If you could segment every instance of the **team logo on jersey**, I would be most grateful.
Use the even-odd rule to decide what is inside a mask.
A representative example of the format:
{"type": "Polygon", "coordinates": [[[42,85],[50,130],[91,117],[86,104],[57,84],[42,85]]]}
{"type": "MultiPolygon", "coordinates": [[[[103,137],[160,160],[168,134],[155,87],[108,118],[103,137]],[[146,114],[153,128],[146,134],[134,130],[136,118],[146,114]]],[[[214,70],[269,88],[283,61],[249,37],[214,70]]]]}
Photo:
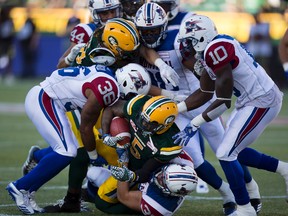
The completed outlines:
{"type": "Polygon", "coordinates": [[[148,84],[144,79],[141,74],[137,71],[136,72],[135,71],[136,75],[133,75],[129,73],[129,75],[134,84],[134,85],[137,90],[138,92],[138,89],[143,88],[144,88],[145,85],[149,85],[148,84]]]}
{"type": "Polygon", "coordinates": [[[190,32],[194,33],[193,32],[201,30],[205,30],[206,29],[199,27],[201,26],[199,26],[196,24],[200,22],[198,21],[187,21],[185,24],[186,33],[190,33],[190,32]]]}

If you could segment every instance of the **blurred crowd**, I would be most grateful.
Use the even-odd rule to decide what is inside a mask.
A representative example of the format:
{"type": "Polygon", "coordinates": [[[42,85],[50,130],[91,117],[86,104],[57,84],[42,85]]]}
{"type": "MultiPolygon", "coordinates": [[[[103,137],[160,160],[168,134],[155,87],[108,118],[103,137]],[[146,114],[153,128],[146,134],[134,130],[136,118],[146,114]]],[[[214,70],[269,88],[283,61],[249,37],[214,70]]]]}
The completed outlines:
{"type": "MultiPolygon", "coordinates": [[[[37,30],[37,26],[30,16],[30,6],[38,8],[87,8],[87,1],[79,0],[4,0],[0,0],[0,63],[0,81],[5,79],[8,84],[13,83],[14,77],[25,78],[29,78],[37,76],[37,57],[42,58],[37,54],[41,41],[40,34],[37,30]],[[27,18],[21,29],[16,31],[12,21],[10,11],[14,6],[27,8],[26,14],[27,18]],[[12,63],[16,55],[20,62],[17,61],[17,69],[12,67],[16,67],[12,63]],[[17,46],[17,54],[16,51],[16,44],[17,46]]],[[[277,46],[269,34],[270,28],[269,23],[259,21],[259,13],[272,12],[278,12],[282,14],[287,12],[287,1],[279,0],[255,0],[253,4],[249,1],[215,0],[181,0],[181,7],[187,10],[195,11],[199,10],[206,11],[248,12],[254,15],[255,24],[250,27],[249,39],[247,45],[258,61],[262,63],[268,73],[279,86],[286,86],[283,77],[283,72],[280,61],[274,56],[278,56],[277,51],[277,46]],[[271,71],[271,65],[273,65],[273,74],[271,71]]],[[[75,12],[67,22],[67,29],[63,33],[64,41],[62,45],[63,47],[69,44],[69,35],[74,26],[81,21],[75,12]]]]}

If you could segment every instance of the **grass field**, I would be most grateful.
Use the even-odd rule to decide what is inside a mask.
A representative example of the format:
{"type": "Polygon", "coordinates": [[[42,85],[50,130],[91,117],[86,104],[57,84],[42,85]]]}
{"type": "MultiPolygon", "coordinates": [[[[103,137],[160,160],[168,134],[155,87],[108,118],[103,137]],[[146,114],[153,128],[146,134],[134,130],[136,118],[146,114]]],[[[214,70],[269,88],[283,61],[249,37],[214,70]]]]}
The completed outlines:
{"type": "MultiPolygon", "coordinates": [[[[0,188],[0,215],[21,215],[15,204],[8,195],[5,189],[8,183],[21,177],[21,167],[26,158],[29,147],[36,144],[42,147],[47,147],[42,138],[37,132],[34,126],[27,117],[23,109],[23,105],[26,93],[34,84],[39,82],[38,79],[33,81],[16,81],[15,85],[11,86],[0,85],[0,188]],[[11,109],[11,102],[15,105],[11,109]]],[[[259,185],[262,198],[263,206],[260,216],[288,216],[288,203],[284,201],[285,191],[285,184],[283,179],[280,175],[264,171],[251,168],[252,175],[259,185]]],[[[265,153],[276,157],[284,161],[288,161],[288,97],[286,92],[283,107],[278,119],[271,124],[252,147],[265,153]]],[[[179,210],[176,215],[215,216],[222,216],[222,202],[218,193],[210,187],[210,192],[207,194],[201,194],[193,193],[187,199],[179,210]]],[[[66,194],[67,184],[67,169],[66,169],[41,188],[37,193],[36,201],[42,207],[49,203],[53,203],[58,199],[62,198],[66,194]]],[[[220,175],[225,178],[218,162],[208,146],[206,148],[206,159],[214,165],[220,175]]],[[[70,215],[104,215],[91,204],[89,205],[91,212],[72,214],[61,214],[61,216],[70,215]]],[[[44,216],[50,214],[41,214],[44,216]]]]}

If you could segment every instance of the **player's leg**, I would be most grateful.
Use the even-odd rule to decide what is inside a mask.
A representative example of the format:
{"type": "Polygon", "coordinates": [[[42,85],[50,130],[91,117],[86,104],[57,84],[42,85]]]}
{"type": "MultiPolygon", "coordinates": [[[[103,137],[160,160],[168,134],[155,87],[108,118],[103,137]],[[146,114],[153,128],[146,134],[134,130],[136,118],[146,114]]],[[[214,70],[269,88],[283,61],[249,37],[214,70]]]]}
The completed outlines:
{"type": "MultiPolygon", "coordinates": [[[[214,167],[207,161],[203,157],[199,143],[199,136],[195,136],[190,139],[189,144],[183,148],[192,158],[194,163],[194,167],[196,172],[199,177],[215,189],[218,190],[222,197],[223,201],[223,208],[225,215],[228,215],[235,211],[236,206],[234,196],[227,183],[221,179],[221,178],[217,173],[214,167]]],[[[181,114],[177,116],[177,117],[175,122],[181,131],[190,121],[190,120],[181,114]]]]}
{"type": "Polygon", "coordinates": [[[227,179],[234,194],[236,201],[238,205],[237,212],[239,215],[256,214],[255,210],[251,205],[249,195],[245,186],[244,175],[243,169],[241,165],[237,159],[239,153],[245,148],[256,140],[260,135],[266,127],[277,115],[280,110],[280,105],[272,108],[267,109],[263,109],[252,107],[245,107],[238,110],[234,110],[229,119],[227,125],[227,129],[224,136],[223,140],[218,149],[216,155],[219,160],[227,179]]]}
{"type": "Polygon", "coordinates": [[[288,203],[288,163],[286,162],[280,161],[280,160],[276,158],[262,153],[250,148],[245,148],[239,153],[238,158],[239,162],[246,165],[252,167],[265,170],[267,171],[274,172],[279,174],[284,178],[286,186],[286,199],[288,203]]]}
{"type": "Polygon", "coordinates": [[[34,169],[26,175],[14,182],[10,183],[7,187],[8,192],[14,199],[19,209],[25,214],[27,210],[34,214],[34,211],[29,200],[24,205],[20,205],[17,201],[19,197],[24,198],[19,192],[24,191],[28,192],[28,198],[30,193],[34,193],[44,184],[56,175],[68,165],[76,154],[76,140],[71,130],[67,119],[64,112],[60,109],[51,100],[43,91],[39,86],[38,86],[31,89],[26,98],[25,103],[25,107],[27,114],[38,130],[38,131],[49,144],[54,149],[42,158],[34,169]],[[61,121],[61,127],[54,127],[59,125],[61,121]],[[42,101],[46,101],[48,103],[42,103],[42,101]],[[61,133],[63,136],[59,137],[61,133]],[[67,142],[69,145],[65,146],[67,142]]]}

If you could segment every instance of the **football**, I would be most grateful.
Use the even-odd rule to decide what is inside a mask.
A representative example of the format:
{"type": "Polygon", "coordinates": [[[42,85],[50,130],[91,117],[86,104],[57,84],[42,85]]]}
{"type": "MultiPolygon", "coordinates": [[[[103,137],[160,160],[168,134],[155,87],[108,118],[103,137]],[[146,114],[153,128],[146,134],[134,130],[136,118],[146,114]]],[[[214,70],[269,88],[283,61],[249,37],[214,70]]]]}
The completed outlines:
{"type": "Polygon", "coordinates": [[[129,124],[127,120],[124,118],[118,117],[114,117],[111,122],[110,127],[110,132],[111,136],[120,136],[125,137],[120,141],[117,143],[121,146],[122,146],[128,143],[130,143],[131,136],[129,128],[129,124]]]}

